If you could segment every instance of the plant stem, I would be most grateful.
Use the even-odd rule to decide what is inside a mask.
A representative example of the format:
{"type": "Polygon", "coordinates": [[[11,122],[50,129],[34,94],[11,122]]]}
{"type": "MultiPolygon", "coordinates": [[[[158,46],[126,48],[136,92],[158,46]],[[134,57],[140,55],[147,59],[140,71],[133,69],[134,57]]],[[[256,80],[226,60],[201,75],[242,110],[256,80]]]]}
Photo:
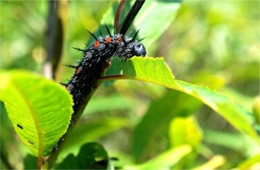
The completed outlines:
{"type": "Polygon", "coordinates": [[[46,77],[51,79],[55,79],[57,70],[62,54],[64,35],[66,22],[68,6],[68,0],[56,0],[58,1],[49,0],[48,24],[46,32],[46,45],[47,57],[43,68],[43,72],[46,77]]]}
{"type": "Polygon", "coordinates": [[[117,34],[119,31],[119,25],[120,17],[123,7],[125,3],[125,0],[121,0],[118,8],[115,16],[114,25],[114,29],[117,34]]]}
{"type": "Polygon", "coordinates": [[[1,149],[1,157],[0,155],[2,163],[4,163],[7,169],[13,169],[15,168],[11,165],[6,156],[2,151],[1,149]]]}
{"type": "Polygon", "coordinates": [[[125,35],[125,34],[133,21],[135,17],[138,13],[145,1],[146,0],[136,0],[134,4],[126,17],[124,21],[120,30],[120,33],[124,35],[125,35]]]}

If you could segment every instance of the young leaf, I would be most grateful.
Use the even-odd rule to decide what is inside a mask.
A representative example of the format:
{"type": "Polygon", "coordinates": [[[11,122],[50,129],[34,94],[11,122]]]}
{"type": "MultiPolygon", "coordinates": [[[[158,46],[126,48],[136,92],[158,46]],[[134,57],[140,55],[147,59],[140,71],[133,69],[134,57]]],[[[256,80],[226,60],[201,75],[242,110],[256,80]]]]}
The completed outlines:
{"type": "Polygon", "coordinates": [[[183,145],[169,150],[163,153],[149,161],[143,164],[132,166],[126,166],[125,169],[130,170],[140,170],[159,169],[169,169],[177,163],[185,156],[191,152],[192,150],[191,146],[187,145],[183,145]]]}
{"type": "Polygon", "coordinates": [[[172,120],[170,124],[169,132],[169,136],[171,144],[174,147],[185,144],[189,144],[190,145],[194,148],[198,148],[200,145],[202,138],[202,132],[197,124],[197,123],[194,117],[192,116],[188,116],[190,117],[178,117],[172,120]]]}
{"type": "Polygon", "coordinates": [[[223,156],[219,155],[216,155],[214,156],[207,162],[203,164],[198,167],[195,167],[194,170],[198,170],[213,169],[221,169],[221,165],[222,166],[225,164],[226,160],[227,159],[223,156]]]}
{"type": "Polygon", "coordinates": [[[10,72],[0,72],[0,98],[4,103],[11,121],[15,130],[23,143],[28,147],[35,156],[46,156],[54,147],[58,141],[66,131],[71,119],[73,101],[71,97],[63,87],[55,83],[40,76],[22,71],[14,71],[10,72]]]}
{"type": "Polygon", "coordinates": [[[236,104],[227,97],[219,93],[214,90],[208,88],[178,80],[176,80],[167,65],[162,58],[155,58],[145,57],[147,58],[134,57],[125,64],[123,70],[124,78],[129,79],[141,80],[142,81],[149,82],[164,86],[168,88],[176,90],[187,94],[194,97],[211,108],[222,116],[236,128],[241,131],[245,133],[254,139],[259,143],[259,139],[256,132],[252,126],[253,122],[253,114],[248,111],[240,105],[236,104]]]}

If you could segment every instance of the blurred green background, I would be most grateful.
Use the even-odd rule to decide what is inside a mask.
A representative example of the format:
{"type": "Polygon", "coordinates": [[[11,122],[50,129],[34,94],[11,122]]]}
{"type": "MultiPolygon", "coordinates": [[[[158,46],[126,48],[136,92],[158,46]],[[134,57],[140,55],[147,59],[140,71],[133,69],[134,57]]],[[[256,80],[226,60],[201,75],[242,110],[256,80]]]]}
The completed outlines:
{"type": "MultiPolygon", "coordinates": [[[[177,147],[183,144],[188,144],[192,146],[192,152],[175,165],[175,169],[186,169],[207,166],[214,168],[228,169],[236,167],[251,166],[250,161],[259,158],[260,149],[246,136],[238,132],[221,117],[210,109],[192,98],[178,92],[171,91],[159,86],[135,81],[117,81],[111,86],[100,86],[91,100],[71,138],[60,156],[60,161],[70,152],[77,153],[82,144],[92,141],[99,141],[104,145],[110,156],[118,157],[120,161],[114,162],[119,166],[129,165],[144,162],[171,148],[177,147]]],[[[259,91],[260,29],[259,25],[260,19],[259,1],[248,1],[244,0],[238,1],[199,1],[183,1],[175,19],[157,41],[147,47],[148,56],[163,56],[178,79],[210,87],[221,92],[251,111],[255,105],[259,91]]],[[[46,56],[45,38],[48,12],[48,2],[43,0],[36,1],[0,1],[0,69],[10,70],[15,69],[24,69],[41,73],[46,56]]],[[[71,1],[65,15],[67,15],[63,53],[57,76],[57,82],[66,82],[74,71],[61,65],[66,64],[72,64],[81,59],[82,55],[71,47],[83,47],[90,37],[86,30],[97,31],[103,16],[111,6],[112,1],[71,1]]],[[[1,144],[9,153],[9,158],[11,163],[21,168],[28,151],[20,142],[13,130],[2,105],[0,105],[1,130],[1,144]]],[[[141,30],[140,36],[148,39],[154,35],[146,35],[146,30],[141,30]]],[[[2,163],[0,168],[6,167],[2,163]]]]}

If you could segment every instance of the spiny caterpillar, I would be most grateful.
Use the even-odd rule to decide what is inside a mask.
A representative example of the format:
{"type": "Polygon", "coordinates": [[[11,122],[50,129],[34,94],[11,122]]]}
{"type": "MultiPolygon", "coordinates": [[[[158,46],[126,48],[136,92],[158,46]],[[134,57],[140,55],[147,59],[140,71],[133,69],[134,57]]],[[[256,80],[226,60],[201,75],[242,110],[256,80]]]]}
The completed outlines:
{"type": "Polygon", "coordinates": [[[86,98],[97,86],[98,81],[101,77],[107,67],[109,66],[111,58],[114,56],[118,56],[123,62],[130,58],[134,56],[146,56],[146,51],[144,45],[139,42],[141,41],[135,40],[138,33],[138,30],[132,38],[124,35],[118,34],[112,35],[106,25],[106,28],[108,35],[104,37],[101,32],[101,36],[97,38],[93,33],[89,32],[96,40],[92,45],[88,47],[84,50],[83,49],[75,48],[76,49],[83,52],[84,56],[77,66],[68,65],[70,67],[75,68],[75,72],[70,81],[66,84],[64,84],[66,88],[70,93],[73,97],[74,104],[73,109],[76,114],[81,104],[85,102],[86,98]]]}

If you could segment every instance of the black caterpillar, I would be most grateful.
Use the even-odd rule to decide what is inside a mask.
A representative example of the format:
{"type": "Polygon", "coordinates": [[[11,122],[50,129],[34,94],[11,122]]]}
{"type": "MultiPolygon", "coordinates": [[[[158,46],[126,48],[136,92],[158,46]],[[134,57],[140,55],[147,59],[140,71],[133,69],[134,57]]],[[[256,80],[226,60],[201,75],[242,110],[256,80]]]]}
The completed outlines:
{"type": "Polygon", "coordinates": [[[130,58],[134,56],[146,56],[146,51],[144,45],[139,42],[141,41],[135,40],[138,33],[138,30],[132,38],[124,35],[118,34],[112,35],[106,25],[106,29],[109,35],[105,36],[105,37],[101,35],[98,39],[93,33],[89,32],[96,40],[92,45],[88,47],[84,50],[76,48],[78,50],[84,53],[83,59],[79,62],[80,63],[76,66],[69,65],[70,67],[75,68],[75,72],[73,76],[70,81],[66,84],[64,84],[69,92],[73,96],[74,106],[73,105],[74,115],[78,110],[81,104],[85,102],[87,96],[97,87],[97,83],[99,79],[100,79],[106,68],[110,65],[110,61],[113,56],[118,56],[123,62],[130,58]]]}

